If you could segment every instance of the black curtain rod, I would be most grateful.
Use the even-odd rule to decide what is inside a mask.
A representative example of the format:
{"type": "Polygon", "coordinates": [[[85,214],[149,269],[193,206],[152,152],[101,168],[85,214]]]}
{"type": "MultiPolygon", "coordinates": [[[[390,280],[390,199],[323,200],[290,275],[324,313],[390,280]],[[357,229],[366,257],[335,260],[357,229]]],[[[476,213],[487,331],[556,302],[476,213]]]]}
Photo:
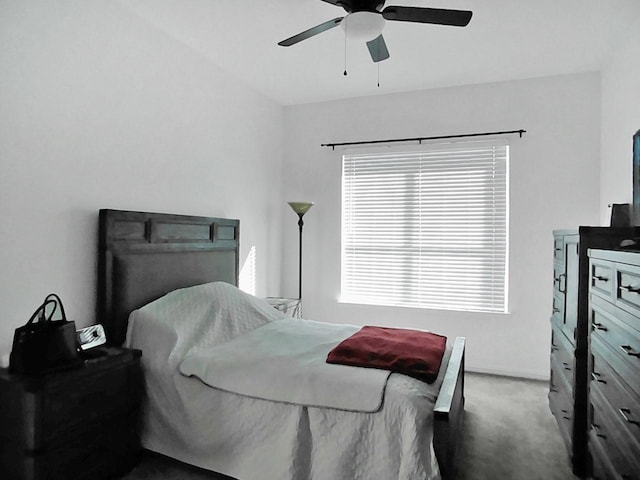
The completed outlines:
{"type": "Polygon", "coordinates": [[[476,133],[441,136],[422,137],[395,139],[379,140],[352,142],[320,144],[323,147],[331,147],[334,151],[336,146],[347,146],[371,144],[390,143],[401,142],[416,141],[421,142],[425,140],[433,140],[472,137],[487,136],[496,135],[517,134],[522,138],[522,135],[527,132],[525,130],[522,129],[518,130],[476,133]]]}

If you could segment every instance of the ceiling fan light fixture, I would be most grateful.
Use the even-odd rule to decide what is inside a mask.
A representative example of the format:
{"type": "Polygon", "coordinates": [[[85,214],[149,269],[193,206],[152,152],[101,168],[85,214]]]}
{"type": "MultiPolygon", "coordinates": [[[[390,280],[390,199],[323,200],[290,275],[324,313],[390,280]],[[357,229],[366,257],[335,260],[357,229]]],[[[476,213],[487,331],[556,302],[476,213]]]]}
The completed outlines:
{"type": "Polygon", "coordinates": [[[359,12],[353,12],[346,15],[340,24],[348,39],[368,41],[375,39],[382,33],[385,25],[385,20],[381,14],[372,12],[363,11],[359,12]]]}

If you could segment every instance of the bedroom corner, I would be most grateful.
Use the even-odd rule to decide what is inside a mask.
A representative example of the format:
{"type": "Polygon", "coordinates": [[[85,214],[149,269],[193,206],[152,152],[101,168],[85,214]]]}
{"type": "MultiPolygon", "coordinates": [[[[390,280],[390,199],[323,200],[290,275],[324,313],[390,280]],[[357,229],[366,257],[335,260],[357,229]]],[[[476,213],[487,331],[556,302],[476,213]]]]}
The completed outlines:
{"type": "Polygon", "coordinates": [[[279,281],[280,218],[283,108],[245,84],[119,2],[57,3],[38,1],[16,2],[3,2],[0,18],[0,63],[3,67],[0,94],[0,142],[3,151],[0,179],[0,231],[2,275],[0,281],[0,302],[4,309],[0,325],[0,352],[9,351],[15,328],[25,323],[37,302],[53,290],[63,297],[69,317],[81,327],[95,323],[97,214],[100,208],[138,209],[242,218],[243,229],[242,254],[247,266],[247,280],[259,295],[267,295],[279,281]],[[257,252],[255,273],[251,273],[252,251],[257,252]]]}

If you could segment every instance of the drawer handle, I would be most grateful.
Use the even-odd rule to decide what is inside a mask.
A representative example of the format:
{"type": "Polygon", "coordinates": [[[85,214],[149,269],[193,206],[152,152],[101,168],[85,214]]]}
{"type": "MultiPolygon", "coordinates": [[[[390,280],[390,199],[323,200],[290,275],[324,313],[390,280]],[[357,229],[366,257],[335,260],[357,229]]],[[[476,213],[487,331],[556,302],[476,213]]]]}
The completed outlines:
{"type": "Polygon", "coordinates": [[[620,288],[623,289],[624,289],[631,293],[636,293],[640,294],[640,287],[636,287],[629,285],[621,285],[620,288]]]}
{"type": "Polygon", "coordinates": [[[620,347],[627,355],[637,357],[635,358],[640,358],[640,352],[638,352],[634,351],[632,346],[628,345],[624,345],[620,347]]]}
{"type": "Polygon", "coordinates": [[[592,321],[592,328],[593,330],[608,331],[608,328],[602,324],[597,322],[595,321],[596,320],[592,321]]]}
{"type": "Polygon", "coordinates": [[[607,383],[606,381],[601,379],[601,374],[596,372],[592,372],[591,375],[592,379],[597,382],[605,384],[607,383]]]}
{"type": "Polygon", "coordinates": [[[555,307],[552,310],[553,313],[560,313],[560,309],[555,307]]]}
{"type": "Polygon", "coordinates": [[[592,278],[598,281],[607,282],[609,281],[609,279],[608,277],[604,277],[599,275],[593,275],[593,277],[592,278]]]}
{"type": "Polygon", "coordinates": [[[640,426],[640,422],[632,419],[630,418],[631,410],[626,408],[621,408],[618,410],[625,422],[639,426],[640,426]]]}

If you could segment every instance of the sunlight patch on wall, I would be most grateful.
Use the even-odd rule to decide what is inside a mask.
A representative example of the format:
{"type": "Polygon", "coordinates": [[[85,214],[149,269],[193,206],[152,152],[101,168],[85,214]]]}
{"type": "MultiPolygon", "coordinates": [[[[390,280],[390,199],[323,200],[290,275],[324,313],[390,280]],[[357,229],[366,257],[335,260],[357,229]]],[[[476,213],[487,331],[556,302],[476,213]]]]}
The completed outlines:
{"type": "Polygon", "coordinates": [[[254,244],[251,248],[241,268],[239,276],[239,288],[243,291],[252,295],[255,295],[256,289],[256,248],[254,244]]]}

